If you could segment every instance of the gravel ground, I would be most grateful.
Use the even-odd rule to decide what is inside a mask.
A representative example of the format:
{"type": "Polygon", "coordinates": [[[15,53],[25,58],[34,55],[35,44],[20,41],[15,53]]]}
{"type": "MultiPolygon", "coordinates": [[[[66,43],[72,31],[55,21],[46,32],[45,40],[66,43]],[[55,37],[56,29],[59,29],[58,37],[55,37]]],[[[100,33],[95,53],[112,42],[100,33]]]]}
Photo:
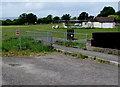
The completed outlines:
{"type": "Polygon", "coordinates": [[[118,68],[115,66],[100,63],[94,62],[96,61],[86,60],[80,59],[58,53],[58,54],[35,57],[13,57],[6,57],[2,58],[2,84],[5,85],[118,85],[118,68]]]}

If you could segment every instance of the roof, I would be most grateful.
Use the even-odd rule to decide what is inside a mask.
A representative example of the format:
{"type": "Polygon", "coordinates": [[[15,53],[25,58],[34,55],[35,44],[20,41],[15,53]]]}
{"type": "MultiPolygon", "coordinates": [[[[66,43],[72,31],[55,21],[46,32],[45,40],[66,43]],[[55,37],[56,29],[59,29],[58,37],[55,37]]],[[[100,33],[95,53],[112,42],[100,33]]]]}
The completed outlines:
{"type": "Polygon", "coordinates": [[[96,17],[94,20],[97,22],[114,22],[115,21],[114,17],[96,17]]]}
{"type": "MultiPolygon", "coordinates": [[[[68,22],[75,23],[86,22],[89,20],[68,20],[68,22]]],[[[62,22],[66,22],[66,20],[62,20],[62,22]]]]}

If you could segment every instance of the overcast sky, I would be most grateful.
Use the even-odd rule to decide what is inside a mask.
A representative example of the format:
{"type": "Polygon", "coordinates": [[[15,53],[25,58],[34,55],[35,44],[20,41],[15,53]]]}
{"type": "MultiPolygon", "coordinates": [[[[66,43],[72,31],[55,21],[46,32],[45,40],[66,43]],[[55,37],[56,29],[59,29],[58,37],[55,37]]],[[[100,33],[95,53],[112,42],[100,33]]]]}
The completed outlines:
{"type": "Polygon", "coordinates": [[[102,7],[108,6],[112,6],[117,12],[118,8],[118,2],[2,2],[1,4],[0,2],[0,6],[2,6],[2,8],[0,8],[0,13],[2,13],[2,17],[18,17],[20,14],[25,13],[33,13],[38,16],[37,17],[41,18],[39,17],[44,17],[48,15],[48,14],[52,14],[54,16],[60,16],[60,17],[64,14],[70,14],[72,17],[77,16],[82,12],[84,11],[88,13],[89,13],[89,15],[97,16],[96,15],[104,8],[102,7]]]}

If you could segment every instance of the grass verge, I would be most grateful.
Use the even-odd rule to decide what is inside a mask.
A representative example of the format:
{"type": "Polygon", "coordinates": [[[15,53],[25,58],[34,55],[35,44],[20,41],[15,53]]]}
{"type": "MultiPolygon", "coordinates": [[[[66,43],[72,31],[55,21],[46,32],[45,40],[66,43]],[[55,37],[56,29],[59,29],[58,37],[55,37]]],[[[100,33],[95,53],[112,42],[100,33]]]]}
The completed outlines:
{"type": "Polygon", "coordinates": [[[102,59],[98,59],[95,57],[90,57],[86,55],[82,54],[78,54],[70,52],[68,52],[57,49],[56,51],[62,53],[66,55],[72,56],[77,58],[86,59],[98,62],[99,63],[109,64],[114,65],[120,67],[120,64],[116,65],[117,64],[111,64],[110,61],[107,61],[102,59]]]}
{"type": "Polygon", "coordinates": [[[86,43],[85,42],[77,43],[79,42],[66,41],[67,42],[60,41],[56,41],[55,44],[64,46],[69,47],[73,47],[82,49],[86,49],[86,43]]]}
{"type": "Polygon", "coordinates": [[[10,38],[6,40],[3,40],[2,43],[2,55],[5,56],[20,56],[18,55],[22,56],[26,56],[37,53],[44,53],[53,52],[54,51],[53,47],[45,45],[40,41],[35,40],[30,38],[21,37],[21,41],[19,37],[13,37],[15,38],[10,38]],[[20,44],[21,42],[21,46],[20,44]]]}

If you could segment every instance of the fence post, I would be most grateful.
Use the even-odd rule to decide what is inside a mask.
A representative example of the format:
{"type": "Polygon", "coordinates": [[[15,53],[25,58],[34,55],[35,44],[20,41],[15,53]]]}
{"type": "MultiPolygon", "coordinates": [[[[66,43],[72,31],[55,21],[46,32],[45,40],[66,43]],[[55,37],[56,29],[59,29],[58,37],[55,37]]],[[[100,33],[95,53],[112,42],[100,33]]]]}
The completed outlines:
{"type": "Polygon", "coordinates": [[[86,34],[86,42],[88,39],[88,34],[86,34]]]}
{"type": "Polygon", "coordinates": [[[51,46],[52,46],[53,41],[52,43],[52,32],[50,32],[51,42],[50,40],[51,44],[50,42],[51,46]]]}
{"type": "Polygon", "coordinates": [[[19,35],[19,41],[20,49],[20,51],[22,46],[21,45],[21,35],[19,35]]]}
{"type": "Polygon", "coordinates": [[[36,38],[36,32],[34,32],[34,41],[36,38]]]}
{"type": "Polygon", "coordinates": [[[64,34],[64,45],[66,42],[66,31],[64,34]]]}

